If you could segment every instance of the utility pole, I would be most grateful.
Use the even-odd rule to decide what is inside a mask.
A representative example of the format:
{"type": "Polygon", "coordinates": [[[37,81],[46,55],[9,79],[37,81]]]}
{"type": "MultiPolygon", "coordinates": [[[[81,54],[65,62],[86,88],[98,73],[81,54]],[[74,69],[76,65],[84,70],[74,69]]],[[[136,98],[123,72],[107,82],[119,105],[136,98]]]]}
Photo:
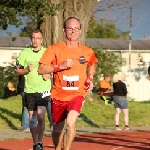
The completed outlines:
{"type": "Polygon", "coordinates": [[[130,6],[130,18],[129,31],[129,70],[131,67],[131,53],[132,45],[131,47],[132,43],[131,41],[132,39],[132,6],[130,6]]]}

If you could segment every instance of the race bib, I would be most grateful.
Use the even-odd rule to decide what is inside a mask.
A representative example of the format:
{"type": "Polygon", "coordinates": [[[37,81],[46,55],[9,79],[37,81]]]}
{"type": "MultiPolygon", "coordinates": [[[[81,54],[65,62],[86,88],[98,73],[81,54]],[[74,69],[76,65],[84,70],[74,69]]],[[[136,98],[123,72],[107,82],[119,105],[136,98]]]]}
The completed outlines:
{"type": "Polygon", "coordinates": [[[77,76],[69,76],[63,75],[62,89],[65,90],[78,90],[79,88],[79,76],[75,75],[77,76]]]}
{"type": "Polygon", "coordinates": [[[37,93],[41,93],[42,94],[42,98],[44,98],[51,95],[50,91],[42,91],[37,93]]]}

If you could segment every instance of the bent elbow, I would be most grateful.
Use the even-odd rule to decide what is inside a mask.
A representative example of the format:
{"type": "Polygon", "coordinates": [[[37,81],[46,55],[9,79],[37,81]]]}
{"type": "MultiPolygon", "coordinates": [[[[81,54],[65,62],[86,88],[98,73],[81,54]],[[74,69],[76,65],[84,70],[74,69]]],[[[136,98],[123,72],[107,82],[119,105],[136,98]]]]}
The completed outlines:
{"type": "Polygon", "coordinates": [[[39,66],[37,71],[38,73],[38,75],[40,75],[44,74],[43,69],[43,65],[41,63],[40,66],[39,66]]]}
{"type": "Polygon", "coordinates": [[[48,74],[52,73],[53,71],[54,70],[52,66],[40,65],[37,71],[39,75],[48,74]]]}

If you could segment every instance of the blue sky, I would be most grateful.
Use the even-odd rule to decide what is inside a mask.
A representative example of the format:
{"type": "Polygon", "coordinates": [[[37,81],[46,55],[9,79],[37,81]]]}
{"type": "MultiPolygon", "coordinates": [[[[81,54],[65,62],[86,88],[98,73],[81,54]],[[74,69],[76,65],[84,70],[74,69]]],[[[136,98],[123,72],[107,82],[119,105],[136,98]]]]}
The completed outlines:
{"type": "MultiPolygon", "coordinates": [[[[112,22],[116,24],[116,27],[120,29],[125,31],[129,31],[130,27],[130,13],[130,6],[132,6],[132,29],[132,39],[143,39],[145,35],[150,38],[150,0],[130,0],[129,4],[124,8],[126,9],[118,9],[112,8],[113,10],[111,13],[110,10],[97,13],[96,16],[97,20],[101,19],[102,18],[109,18],[112,22]]],[[[106,0],[100,0],[102,1],[98,4],[101,5],[103,5],[100,3],[106,0]]]]}
{"type": "Polygon", "coordinates": [[[133,10],[133,18],[135,15],[136,20],[134,21],[133,22],[133,28],[132,32],[133,38],[143,38],[145,34],[146,35],[150,38],[150,0],[142,0],[141,4],[134,9],[133,10]]]}
{"type": "MultiPolygon", "coordinates": [[[[132,9],[132,38],[135,39],[140,39],[144,38],[145,34],[150,40],[150,0],[141,0],[141,1],[137,6],[133,6],[132,9]]],[[[119,25],[118,27],[123,30],[128,30],[129,26],[119,25]]],[[[130,10],[128,15],[129,17],[130,15],[130,10]]]]}
{"type": "MultiPolygon", "coordinates": [[[[137,5],[132,7],[132,39],[143,39],[145,35],[150,38],[150,0],[141,0],[141,2],[137,5]]],[[[116,27],[122,30],[129,30],[129,23],[130,9],[128,8],[124,14],[122,17],[122,15],[119,11],[121,10],[116,11],[114,14],[111,14],[111,17],[114,18],[114,23],[116,17],[119,16],[119,20],[125,22],[125,24],[119,24],[115,25],[118,26],[116,27]]],[[[0,36],[7,36],[7,32],[12,32],[12,35],[16,35],[21,30],[19,29],[24,27],[22,26],[21,26],[18,28],[9,25],[9,27],[6,31],[2,30],[0,30],[0,36]]],[[[106,13],[101,13],[96,15],[99,17],[104,16],[109,14],[106,13]]],[[[133,1],[137,1],[139,0],[135,0],[133,1]]]]}

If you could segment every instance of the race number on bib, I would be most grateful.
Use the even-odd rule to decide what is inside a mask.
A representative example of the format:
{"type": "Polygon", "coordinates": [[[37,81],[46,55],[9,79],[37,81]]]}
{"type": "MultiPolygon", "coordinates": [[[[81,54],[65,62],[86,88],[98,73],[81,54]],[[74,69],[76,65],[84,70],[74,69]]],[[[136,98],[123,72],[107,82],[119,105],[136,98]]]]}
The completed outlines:
{"type": "Polygon", "coordinates": [[[51,95],[50,91],[42,91],[37,93],[41,93],[42,94],[42,98],[44,98],[51,95]]]}
{"type": "Polygon", "coordinates": [[[79,76],[75,75],[77,76],[69,76],[63,75],[63,79],[62,88],[64,90],[78,90],[79,88],[79,76]]]}

